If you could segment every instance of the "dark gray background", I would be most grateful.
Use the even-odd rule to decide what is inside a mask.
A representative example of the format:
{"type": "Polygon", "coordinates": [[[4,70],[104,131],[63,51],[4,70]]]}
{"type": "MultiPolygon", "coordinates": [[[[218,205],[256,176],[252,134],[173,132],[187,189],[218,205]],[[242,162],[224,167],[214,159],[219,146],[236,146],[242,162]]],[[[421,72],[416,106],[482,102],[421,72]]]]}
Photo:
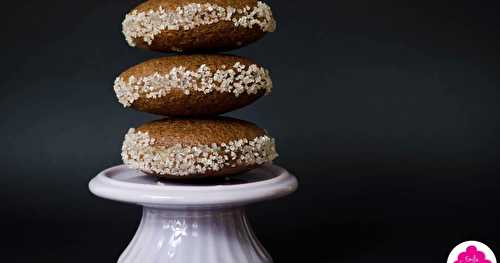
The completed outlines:
{"type": "MultiPolygon", "coordinates": [[[[276,137],[281,156],[277,162],[297,175],[301,183],[299,191],[290,197],[250,207],[251,218],[261,240],[278,262],[444,262],[451,248],[462,241],[473,239],[484,242],[500,254],[499,220],[500,182],[499,177],[500,121],[499,8],[485,1],[433,1],[432,5],[419,1],[351,0],[313,1],[270,1],[278,21],[278,30],[257,43],[230,53],[249,57],[271,69],[275,87],[273,94],[244,109],[228,114],[258,123],[276,137]]],[[[140,216],[140,208],[99,199],[88,193],[87,182],[100,170],[119,163],[122,138],[128,128],[158,117],[123,109],[112,92],[113,79],[129,66],[162,54],[129,48],[121,35],[121,22],[126,12],[141,1],[136,0],[26,1],[3,3],[0,111],[4,113],[0,123],[2,148],[0,152],[2,255],[9,262],[114,262],[134,233],[140,216]]]]}

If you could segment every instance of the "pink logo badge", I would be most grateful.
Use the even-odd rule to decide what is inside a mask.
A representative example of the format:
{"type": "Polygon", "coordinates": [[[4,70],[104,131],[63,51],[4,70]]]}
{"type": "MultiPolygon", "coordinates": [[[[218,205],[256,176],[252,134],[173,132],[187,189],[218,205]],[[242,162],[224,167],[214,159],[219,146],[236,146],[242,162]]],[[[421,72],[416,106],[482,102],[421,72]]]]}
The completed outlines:
{"type": "Polygon", "coordinates": [[[454,248],[448,256],[447,263],[497,263],[495,255],[491,249],[486,245],[480,242],[476,241],[467,241],[462,243],[461,243],[454,248]]]}
{"type": "Polygon", "coordinates": [[[486,259],[484,253],[480,251],[478,251],[476,247],[472,245],[467,247],[465,251],[459,254],[458,259],[453,263],[491,263],[491,261],[486,259]]]}

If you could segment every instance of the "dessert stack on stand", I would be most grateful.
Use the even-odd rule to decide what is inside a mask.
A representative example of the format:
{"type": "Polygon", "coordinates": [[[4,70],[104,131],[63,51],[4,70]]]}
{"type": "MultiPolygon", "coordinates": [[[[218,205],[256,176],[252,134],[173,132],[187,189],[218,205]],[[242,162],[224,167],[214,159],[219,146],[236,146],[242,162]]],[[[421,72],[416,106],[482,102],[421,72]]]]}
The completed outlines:
{"type": "Polygon", "coordinates": [[[139,5],[127,14],[122,24],[125,37],[130,46],[176,54],[145,61],[126,70],[115,79],[114,88],[119,104],[139,111],[161,115],[160,119],[132,128],[126,133],[122,148],[123,165],[112,167],[101,172],[89,184],[90,190],[97,196],[118,201],[143,205],[143,217],[135,235],[117,262],[209,262],[272,262],[271,258],[256,238],[245,215],[245,205],[286,195],[298,188],[296,178],[272,162],[277,156],[275,141],[265,130],[250,122],[218,115],[243,107],[271,92],[272,83],[269,71],[248,58],[214,53],[234,49],[257,40],[276,28],[270,7],[263,2],[250,0],[150,0],[139,5]]]}

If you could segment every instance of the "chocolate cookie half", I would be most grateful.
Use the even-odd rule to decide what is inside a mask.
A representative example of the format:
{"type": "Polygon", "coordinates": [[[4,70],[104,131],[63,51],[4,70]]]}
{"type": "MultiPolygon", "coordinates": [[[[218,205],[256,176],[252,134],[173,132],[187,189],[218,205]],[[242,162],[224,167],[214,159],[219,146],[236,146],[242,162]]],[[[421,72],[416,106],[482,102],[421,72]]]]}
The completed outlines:
{"type": "Polygon", "coordinates": [[[263,95],[269,93],[272,88],[272,82],[268,70],[242,57],[223,55],[184,55],[159,58],[150,60],[135,66],[125,71],[115,80],[114,89],[120,103],[127,107],[131,107],[140,111],[169,116],[189,116],[222,114],[245,106],[253,102],[263,95]]]}
{"type": "Polygon", "coordinates": [[[266,32],[271,32],[275,30],[276,24],[269,6],[262,2],[254,0],[149,0],[134,8],[125,18],[122,24],[125,37],[129,45],[159,51],[187,51],[230,50],[255,41],[264,36],[266,32]]]}
{"type": "Polygon", "coordinates": [[[158,177],[171,178],[199,178],[215,176],[226,176],[244,172],[264,163],[269,162],[277,157],[274,139],[268,136],[264,130],[249,122],[225,117],[206,119],[164,119],[145,124],[135,129],[130,129],[126,135],[122,149],[122,160],[130,167],[158,177]]]}

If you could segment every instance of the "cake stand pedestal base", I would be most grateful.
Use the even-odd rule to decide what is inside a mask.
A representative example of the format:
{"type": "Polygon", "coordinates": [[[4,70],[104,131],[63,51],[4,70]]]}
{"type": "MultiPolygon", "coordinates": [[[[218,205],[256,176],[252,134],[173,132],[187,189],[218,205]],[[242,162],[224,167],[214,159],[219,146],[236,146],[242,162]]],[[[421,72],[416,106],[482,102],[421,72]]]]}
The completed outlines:
{"type": "Polygon", "coordinates": [[[238,176],[219,181],[206,181],[202,183],[190,184],[162,181],[134,170],[121,166],[113,167],[102,172],[90,182],[89,187],[93,194],[107,199],[138,204],[143,206],[142,220],[134,237],[117,262],[122,263],[187,263],[270,263],[272,259],[257,239],[253,232],[245,214],[245,205],[255,202],[284,196],[294,191],[297,187],[297,180],[285,170],[277,166],[268,164],[238,176]]]}

